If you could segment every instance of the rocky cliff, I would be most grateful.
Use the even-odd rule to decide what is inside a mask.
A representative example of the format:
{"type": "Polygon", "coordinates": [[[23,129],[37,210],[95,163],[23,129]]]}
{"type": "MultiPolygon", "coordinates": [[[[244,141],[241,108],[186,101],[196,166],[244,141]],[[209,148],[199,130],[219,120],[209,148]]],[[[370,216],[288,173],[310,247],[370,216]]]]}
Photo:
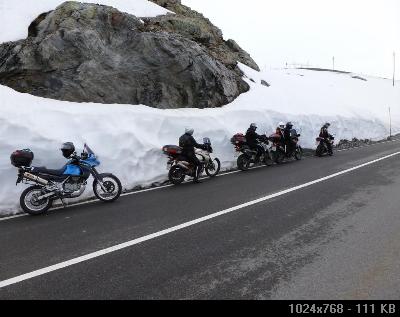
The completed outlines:
{"type": "Polygon", "coordinates": [[[11,87],[18,91],[49,98],[78,102],[141,104],[159,108],[196,107],[200,108],[219,107],[232,101],[239,95],[249,89],[237,65],[238,61],[258,70],[257,64],[232,40],[224,41],[221,31],[200,14],[189,9],[176,0],[158,0],[153,2],[163,6],[176,13],[154,18],[142,18],[120,12],[114,8],[105,6],[75,2],[65,2],[53,11],[42,14],[30,25],[28,38],[17,42],[10,42],[0,45],[0,83],[11,87]]]}

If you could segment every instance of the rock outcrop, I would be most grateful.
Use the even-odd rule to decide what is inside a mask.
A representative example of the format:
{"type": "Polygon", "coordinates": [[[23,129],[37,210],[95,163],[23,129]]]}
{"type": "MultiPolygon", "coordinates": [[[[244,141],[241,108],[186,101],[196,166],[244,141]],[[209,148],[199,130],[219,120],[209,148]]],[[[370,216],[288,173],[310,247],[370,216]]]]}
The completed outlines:
{"type": "Polygon", "coordinates": [[[28,38],[17,42],[10,42],[0,45],[0,83],[11,87],[18,91],[49,98],[78,102],[114,103],[127,104],[144,104],[152,107],[167,108],[196,107],[200,108],[219,107],[231,102],[239,95],[249,89],[237,65],[238,61],[257,69],[257,64],[252,65],[251,58],[233,41],[224,41],[220,30],[213,26],[207,19],[185,7],[175,0],[155,2],[168,8],[175,5],[176,15],[171,14],[150,19],[142,19],[119,11],[112,7],[74,2],[65,2],[53,11],[41,15],[30,25],[28,38]],[[186,15],[179,13],[183,9],[186,15]]]}

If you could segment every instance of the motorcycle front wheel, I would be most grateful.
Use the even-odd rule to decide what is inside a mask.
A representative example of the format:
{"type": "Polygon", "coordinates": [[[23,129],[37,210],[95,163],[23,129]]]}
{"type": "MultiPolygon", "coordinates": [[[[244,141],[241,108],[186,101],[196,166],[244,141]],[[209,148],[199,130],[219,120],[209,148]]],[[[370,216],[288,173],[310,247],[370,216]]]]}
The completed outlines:
{"type": "Polygon", "coordinates": [[[43,195],[42,187],[35,185],[25,189],[21,195],[20,200],[20,204],[24,212],[25,212],[31,215],[39,215],[44,213],[50,209],[52,205],[52,199],[48,198],[40,200],[36,199],[43,195]]]}
{"type": "Polygon", "coordinates": [[[95,194],[96,197],[100,200],[104,202],[113,202],[119,198],[121,194],[122,190],[122,186],[120,181],[117,177],[113,175],[109,175],[101,177],[101,175],[100,174],[101,183],[97,180],[96,179],[93,183],[93,190],[95,194]]]}
{"type": "Polygon", "coordinates": [[[296,160],[301,160],[303,156],[303,151],[301,147],[300,146],[296,148],[295,157],[296,160]]]}
{"type": "Polygon", "coordinates": [[[267,166],[271,166],[273,165],[273,161],[269,153],[267,151],[264,156],[264,164],[267,166]]]}
{"type": "Polygon", "coordinates": [[[281,151],[274,151],[271,153],[271,157],[274,163],[279,164],[283,163],[285,156],[281,151]]]}
{"type": "Polygon", "coordinates": [[[243,171],[247,171],[249,169],[250,165],[250,159],[244,154],[243,154],[239,156],[237,160],[237,165],[239,169],[243,171]]]}
{"type": "Polygon", "coordinates": [[[217,176],[220,170],[221,166],[220,160],[218,158],[214,158],[205,168],[205,170],[206,174],[210,177],[214,177],[217,176]]]}
{"type": "Polygon", "coordinates": [[[172,184],[177,185],[181,184],[184,180],[185,178],[185,174],[182,168],[178,166],[172,166],[168,174],[169,180],[172,184]]]}

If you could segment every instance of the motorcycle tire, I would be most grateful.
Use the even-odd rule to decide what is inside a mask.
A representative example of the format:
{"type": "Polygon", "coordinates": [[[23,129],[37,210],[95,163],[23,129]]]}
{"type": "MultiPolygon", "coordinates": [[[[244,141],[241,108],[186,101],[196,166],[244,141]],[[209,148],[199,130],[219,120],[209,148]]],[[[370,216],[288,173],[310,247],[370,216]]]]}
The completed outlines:
{"type": "Polygon", "coordinates": [[[321,144],[319,145],[318,146],[316,150],[316,156],[321,157],[322,157],[323,153],[323,149],[321,144]]]}
{"type": "Polygon", "coordinates": [[[42,187],[35,185],[25,189],[21,195],[20,200],[20,205],[24,212],[35,216],[43,214],[51,208],[53,201],[51,198],[47,198],[40,201],[35,200],[35,197],[42,195],[42,187]]]}
{"type": "MultiPolygon", "coordinates": [[[[96,179],[93,183],[93,190],[95,194],[96,197],[100,200],[104,202],[110,203],[116,201],[120,196],[122,192],[122,186],[120,181],[116,176],[112,175],[106,175],[108,176],[103,176],[102,181],[103,179],[103,186],[106,188],[107,192],[106,194],[99,185],[99,183],[96,179]],[[105,195],[109,195],[110,197],[105,198],[105,195]]],[[[102,176],[101,174],[100,177],[102,176]]]]}
{"type": "Polygon", "coordinates": [[[250,158],[249,158],[244,154],[243,154],[239,156],[237,160],[237,165],[239,170],[246,171],[249,169],[250,165],[250,158]]]}
{"type": "Polygon", "coordinates": [[[302,160],[303,156],[303,151],[301,147],[299,146],[300,147],[296,148],[295,155],[294,155],[296,160],[302,160]]]}
{"type": "Polygon", "coordinates": [[[282,164],[284,160],[285,156],[282,152],[278,151],[274,151],[276,152],[272,152],[272,160],[277,164],[282,164]]]}
{"type": "Polygon", "coordinates": [[[264,164],[267,166],[272,166],[274,162],[273,161],[269,153],[267,153],[269,152],[265,153],[264,160],[264,164]]]}
{"type": "Polygon", "coordinates": [[[182,168],[178,166],[173,166],[170,170],[168,176],[170,182],[175,185],[179,185],[183,182],[185,178],[185,174],[182,168]]]}
{"type": "Polygon", "coordinates": [[[205,171],[206,173],[209,177],[213,177],[217,176],[220,170],[221,166],[220,160],[217,158],[216,158],[211,161],[208,166],[205,167],[205,171]]]}

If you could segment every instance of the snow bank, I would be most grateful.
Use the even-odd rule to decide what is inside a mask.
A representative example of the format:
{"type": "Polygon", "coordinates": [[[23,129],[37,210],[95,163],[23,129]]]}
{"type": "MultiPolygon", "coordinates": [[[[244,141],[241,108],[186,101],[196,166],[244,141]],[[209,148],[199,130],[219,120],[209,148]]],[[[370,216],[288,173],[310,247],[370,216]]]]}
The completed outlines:
{"type": "Polygon", "coordinates": [[[195,128],[195,137],[199,142],[204,137],[210,137],[215,149],[215,154],[221,159],[224,169],[235,166],[234,150],[229,140],[234,133],[245,131],[251,122],[259,123],[259,132],[272,132],[279,121],[292,121],[302,135],[301,140],[303,147],[313,147],[315,138],[322,124],[327,121],[332,123],[331,131],[339,138],[382,138],[388,135],[388,106],[392,108],[393,130],[400,133],[400,82],[394,89],[389,80],[367,77],[367,81],[352,78],[353,74],[342,74],[301,70],[277,70],[260,74],[240,64],[247,76],[246,80],[250,85],[252,90],[240,96],[231,104],[219,109],[192,109],[162,110],[139,105],[113,105],[72,103],[52,100],[19,93],[7,87],[0,86],[0,180],[0,214],[12,214],[18,211],[19,196],[25,186],[15,186],[16,170],[10,165],[9,156],[15,149],[30,148],[35,154],[34,165],[58,168],[65,164],[59,148],[62,142],[73,141],[80,152],[85,142],[99,155],[102,163],[99,170],[116,174],[121,180],[125,189],[131,189],[138,185],[148,185],[155,181],[165,180],[167,176],[166,159],[161,152],[161,147],[166,144],[176,144],[179,137],[187,126],[195,128]],[[267,87],[260,84],[262,78],[272,86],[267,87]]]}
{"type": "MultiPolygon", "coordinates": [[[[53,10],[66,0],[18,0],[14,1],[8,0],[0,0],[0,21],[2,21],[2,30],[0,34],[0,43],[25,39],[28,35],[28,28],[32,21],[37,18],[40,14],[53,10]]],[[[171,12],[147,0],[83,0],[78,2],[80,2],[101,4],[114,7],[121,11],[140,17],[154,17],[160,15],[164,15],[171,12]]]]}

